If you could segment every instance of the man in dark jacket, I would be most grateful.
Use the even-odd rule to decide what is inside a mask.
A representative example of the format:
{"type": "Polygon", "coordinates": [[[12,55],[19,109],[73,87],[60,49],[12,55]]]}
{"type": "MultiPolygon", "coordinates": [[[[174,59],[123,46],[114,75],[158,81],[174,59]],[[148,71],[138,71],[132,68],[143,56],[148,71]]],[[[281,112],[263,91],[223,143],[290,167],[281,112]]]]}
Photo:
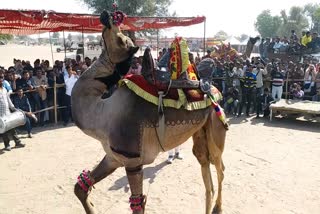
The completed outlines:
{"type": "Polygon", "coordinates": [[[268,117],[270,114],[270,108],[269,108],[271,104],[272,104],[274,100],[270,94],[268,88],[266,88],[264,89],[264,93],[263,95],[259,97],[257,111],[257,116],[255,117],[259,118],[260,116],[260,110],[262,110],[264,114],[263,117],[268,117]]]}

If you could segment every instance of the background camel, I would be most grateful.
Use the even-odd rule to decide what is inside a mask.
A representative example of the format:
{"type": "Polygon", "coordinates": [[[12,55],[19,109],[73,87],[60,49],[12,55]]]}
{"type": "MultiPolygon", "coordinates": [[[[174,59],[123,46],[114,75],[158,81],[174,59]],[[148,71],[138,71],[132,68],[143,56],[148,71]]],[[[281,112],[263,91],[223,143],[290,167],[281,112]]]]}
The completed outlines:
{"type": "Polygon", "coordinates": [[[243,55],[246,57],[244,58],[250,58],[250,56],[253,50],[254,46],[256,43],[256,42],[260,40],[260,37],[256,36],[258,37],[250,37],[247,43],[247,45],[245,51],[243,55]]]}
{"type": "Polygon", "coordinates": [[[163,145],[160,145],[156,130],[156,124],[158,120],[158,110],[156,106],[144,100],[136,95],[125,86],[118,88],[110,98],[106,99],[100,98],[106,90],[106,84],[96,78],[107,77],[112,74],[117,63],[129,58],[137,50],[132,44],[131,40],[122,34],[117,27],[112,24],[112,20],[107,13],[103,13],[100,18],[105,27],[103,34],[105,48],[98,60],[79,78],[72,91],[72,112],[76,125],[85,133],[101,142],[106,154],[100,163],[90,172],[82,172],[75,187],[75,192],[87,213],[94,213],[93,205],[88,198],[92,185],[102,180],[120,167],[125,167],[131,191],[130,204],[133,214],[144,214],[146,199],[143,193],[143,165],[152,163],[160,152],[167,151],[183,143],[192,135],[194,144],[193,152],[201,165],[201,169],[206,191],[206,214],[211,213],[214,191],[210,168],[210,162],[216,166],[218,181],[218,194],[213,213],[220,213],[222,200],[221,195],[224,165],[221,158],[225,142],[226,130],[216,115],[214,109],[210,107],[201,110],[189,111],[181,109],[165,108],[166,121],[171,125],[167,125],[163,145]]]}

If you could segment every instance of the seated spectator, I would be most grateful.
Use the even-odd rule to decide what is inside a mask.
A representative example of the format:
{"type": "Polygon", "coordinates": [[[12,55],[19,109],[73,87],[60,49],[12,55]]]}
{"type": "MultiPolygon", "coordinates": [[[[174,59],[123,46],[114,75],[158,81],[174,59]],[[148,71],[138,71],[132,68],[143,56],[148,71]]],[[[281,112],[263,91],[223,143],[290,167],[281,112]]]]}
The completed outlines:
{"type": "Polygon", "coordinates": [[[31,112],[31,108],[29,100],[23,93],[22,87],[21,89],[20,87],[17,91],[18,96],[15,96],[14,99],[14,106],[18,109],[22,110],[25,113],[26,117],[26,121],[25,128],[28,134],[28,138],[32,138],[32,132],[31,134],[32,127],[30,119],[34,120],[35,124],[38,121],[36,116],[31,112]]]}
{"type": "Polygon", "coordinates": [[[263,112],[263,117],[268,117],[270,114],[270,106],[274,101],[273,97],[270,95],[269,90],[270,89],[266,88],[265,87],[263,95],[260,96],[258,100],[257,115],[256,117],[259,118],[260,116],[260,110],[264,111],[263,112]]]}
{"type": "Polygon", "coordinates": [[[315,84],[315,80],[316,74],[315,66],[311,64],[310,64],[308,68],[306,69],[304,79],[304,92],[306,93],[310,93],[315,84]]]}
{"type": "Polygon", "coordinates": [[[141,71],[142,67],[138,62],[138,58],[136,57],[135,56],[132,60],[132,63],[130,68],[127,74],[141,75],[141,71]]]}
{"type": "Polygon", "coordinates": [[[291,33],[290,40],[294,42],[298,42],[299,41],[298,37],[295,32],[295,30],[291,30],[291,33]]]}
{"type": "Polygon", "coordinates": [[[226,99],[225,98],[224,108],[226,111],[226,113],[231,113],[231,112],[236,115],[237,113],[238,108],[239,104],[239,91],[235,85],[235,83],[231,88],[230,87],[225,95],[226,99]]]}
{"type": "Polygon", "coordinates": [[[295,100],[302,100],[304,96],[304,91],[302,90],[300,85],[296,83],[295,82],[290,90],[291,96],[292,94],[292,99],[295,100]]]}
{"type": "Polygon", "coordinates": [[[316,93],[313,97],[312,100],[315,101],[320,101],[320,66],[317,66],[317,74],[315,78],[315,89],[316,93]]]}
{"type": "Polygon", "coordinates": [[[312,36],[312,40],[308,45],[308,47],[312,49],[314,51],[320,48],[320,36],[319,38],[318,33],[313,33],[312,36]]]}
{"type": "Polygon", "coordinates": [[[312,38],[310,32],[309,31],[307,32],[306,33],[301,39],[301,43],[306,49],[308,45],[312,40],[312,38]]]}

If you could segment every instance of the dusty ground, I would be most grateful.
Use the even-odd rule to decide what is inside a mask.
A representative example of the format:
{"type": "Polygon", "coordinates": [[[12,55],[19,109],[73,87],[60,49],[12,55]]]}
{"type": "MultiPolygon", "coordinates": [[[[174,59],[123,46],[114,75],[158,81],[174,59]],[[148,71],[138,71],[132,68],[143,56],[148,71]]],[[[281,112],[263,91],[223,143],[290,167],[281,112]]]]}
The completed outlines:
{"type": "MultiPolygon", "coordinates": [[[[223,185],[223,208],[225,214],[260,213],[289,214],[293,213],[310,214],[320,214],[320,173],[319,169],[320,151],[320,127],[319,123],[286,119],[277,119],[271,123],[265,120],[256,120],[242,121],[242,119],[231,119],[231,128],[228,133],[225,150],[223,157],[226,166],[225,179],[223,185]]],[[[38,214],[75,214],[84,212],[73,194],[73,186],[80,171],[85,168],[90,169],[101,160],[104,154],[99,143],[83,134],[79,129],[73,126],[64,128],[59,126],[42,129],[37,129],[33,139],[23,139],[27,146],[21,149],[14,149],[10,152],[0,151],[0,214],[7,214],[33,213],[38,214]]],[[[164,164],[167,154],[161,154],[153,164],[145,167],[144,191],[148,196],[148,200],[146,213],[155,214],[185,214],[204,213],[204,190],[199,166],[191,151],[192,139],[181,146],[184,157],[182,161],[177,160],[171,165],[164,164]]],[[[98,184],[90,196],[99,213],[129,213],[128,197],[130,195],[125,174],[123,169],[119,169],[113,174],[98,184]]],[[[214,180],[217,179],[213,172],[214,180]]],[[[212,171],[216,172],[213,166],[212,171]]]]}

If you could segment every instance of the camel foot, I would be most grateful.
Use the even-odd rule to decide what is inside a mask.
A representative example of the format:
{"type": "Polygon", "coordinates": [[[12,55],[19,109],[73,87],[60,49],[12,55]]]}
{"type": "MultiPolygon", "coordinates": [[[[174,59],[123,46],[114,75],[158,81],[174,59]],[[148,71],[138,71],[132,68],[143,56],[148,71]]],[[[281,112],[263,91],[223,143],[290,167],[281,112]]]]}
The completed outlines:
{"type": "Polygon", "coordinates": [[[97,212],[95,212],[93,203],[88,199],[89,193],[84,191],[79,185],[78,182],[76,185],[75,183],[74,192],[75,194],[82,204],[87,214],[94,214],[97,212]]]}
{"type": "Polygon", "coordinates": [[[221,206],[219,206],[216,204],[213,209],[212,214],[222,214],[222,211],[221,206]]]}

